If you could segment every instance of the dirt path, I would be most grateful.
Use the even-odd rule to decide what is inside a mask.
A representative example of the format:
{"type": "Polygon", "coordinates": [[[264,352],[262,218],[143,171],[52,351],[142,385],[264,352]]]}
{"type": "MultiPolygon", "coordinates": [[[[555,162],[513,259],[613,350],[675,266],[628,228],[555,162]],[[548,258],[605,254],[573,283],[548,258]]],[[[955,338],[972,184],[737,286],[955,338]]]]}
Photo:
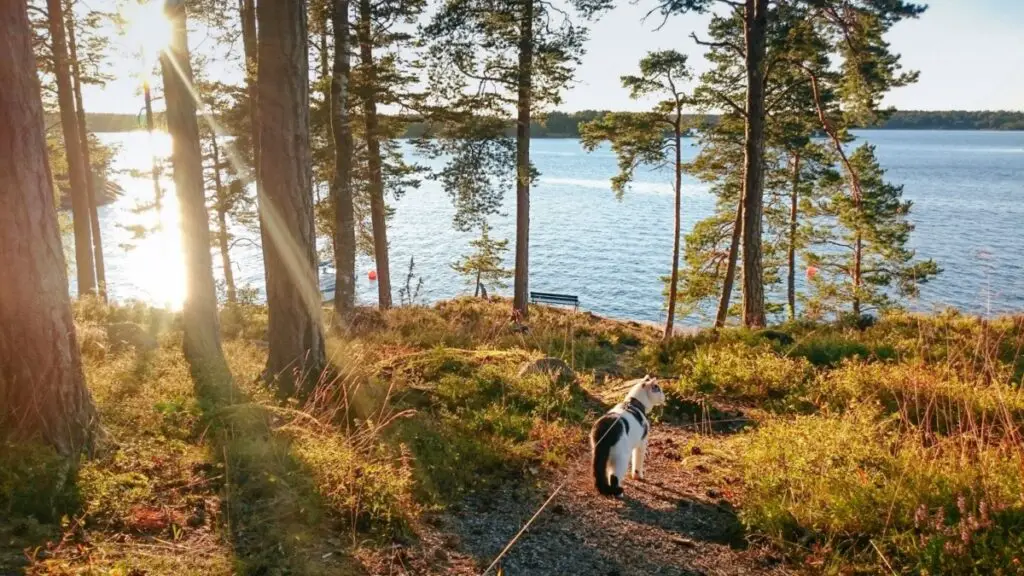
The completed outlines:
{"type": "MultiPolygon", "coordinates": [[[[690,433],[681,428],[661,424],[653,430],[648,459],[647,481],[626,483],[626,497],[620,501],[597,496],[592,485],[589,455],[584,451],[569,468],[569,481],[500,563],[507,576],[581,575],[606,576],[648,575],[694,576],[699,575],[774,575],[793,574],[768,551],[747,545],[743,529],[730,505],[719,496],[720,487],[698,472],[690,472],[680,465],[679,449],[688,442],[690,433]]],[[[429,562],[407,564],[408,573],[479,574],[495,557],[565,477],[547,482],[543,491],[513,486],[476,496],[435,521],[443,536],[434,540],[435,549],[419,555],[429,562]]]]}

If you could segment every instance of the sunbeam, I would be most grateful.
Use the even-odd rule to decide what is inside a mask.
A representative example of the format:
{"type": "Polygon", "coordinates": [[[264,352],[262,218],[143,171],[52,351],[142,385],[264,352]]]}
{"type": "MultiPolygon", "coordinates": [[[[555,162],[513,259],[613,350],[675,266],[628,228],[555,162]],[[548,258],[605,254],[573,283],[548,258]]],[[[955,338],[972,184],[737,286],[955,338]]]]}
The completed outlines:
{"type": "MultiPolygon", "coordinates": [[[[284,226],[277,210],[264,196],[259,201],[259,208],[266,234],[281,253],[289,273],[298,289],[305,305],[314,318],[320,317],[322,304],[316,270],[315,263],[308,263],[304,252],[284,226]]],[[[223,129],[213,116],[206,110],[200,95],[170,51],[164,50],[164,61],[170,64],[188,90],[196,104],[197,111],[205,123],[218,135],[225,135],[223,129]]],[[[246,184],[254,182],[254,171],[242,161],[231,142],[226,145],[227,158],[239,175],[243,173],[246,184]]]]}

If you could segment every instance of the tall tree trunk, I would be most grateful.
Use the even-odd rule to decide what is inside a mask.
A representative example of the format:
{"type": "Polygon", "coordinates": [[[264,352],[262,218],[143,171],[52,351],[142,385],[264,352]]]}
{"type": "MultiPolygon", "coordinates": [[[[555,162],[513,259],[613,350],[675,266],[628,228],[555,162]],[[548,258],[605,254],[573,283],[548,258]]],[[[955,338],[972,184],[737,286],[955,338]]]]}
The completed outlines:
{"type": "MultiPolygon", "coordinates": [[[[253,154],[253,169],[250,174],[255,186],[258,204],[266,203],[263,194],[260,171],[262,165],[261,158],[261,128],[258,103],[259,91],[257,79],[258,75],[258,35],[256,5],[256,0],[239,0],[241,26],[242,30],[243,48],[245,59],[245,74],[249,103],[250,134],[253,154]]],[[[265,251],[270,242],[268,236],[267,225],[264,221],[262,211],[258,211],[261,245],[265,251]]],[[[268,273],[266,260],[264,258],[264,272],[266,277],[268,273]]]]}
{"type": "Polygon", "coordinates": [[[76,105],[76,117],[81,143],[82,159],[86,172],[86,187],[90,210],[90,219],[93,251],[98,291],[99,296],[104,302],[108,301],[101,231],[98,213],[98,196],[95,189],[96,179],[91,169],[91,157],[84,105],[81,88],[81,67],[78,59],[74,15],[69,11],[66,20],[66,27],[68,38],[74,97],[76,105]]]}
{"type": "Polygon", "coordinates": [[[221,258],[226,290],[227,301],[233,304],[237,302],[237,294],[230,257],[229,234],[226,215],[228,210],[227,203],[227,192],[224,187],[221,177],[221,164],[216,132],[211,137],[213,160],[215,192],[216,198],[217,232],[219,249],[221,258]]]}
{"type": "Polygon", "coordinates": [[[77,276],[77,287],[79,296],[95,292],[96,286],[91,234],[90,205],[88,195],[86,171],[82,158],[81,143],[74,103],[74,95],[70,79],[67,48],[65,34],[62,0],[47,0],[54,69],[57,85],[58,99],[70,178],[71,190],[77,276]]]}
{"type": "Polygon", "coordinates": [[[321,28],[319,40],[320,74],[320,80],[323,90],[324,103],[329,105],[331,96],[330,86],[326,81],[331,74],[330,60],[328,52],[328,40],[327,17],[328,13],[325,11],[324,16],[324,20],[321,24],[321,28]]]}
{"type": "Polygon", "coordinates": [[[250,126],[254,160],[257,188],[259,183],[258,170],[260,163],[260,132],[258,109],[258,92],[257,79],[258,57],[258,44],[256,10],[256,0],[239,0],[244,54],[245,58],[245,75],[249,98],[250,126]]]}
{"type": "Polygon", "coordinates": [[[309,121],[308,52],[306,3],[302,0],[261,1],[257,6],[260,29],[259,40],[258,114],[261,122],[260,183],[262,188],[260,208],[268,242],[263,245],[267,287],[269,356],[265,375],[268,380],[277,380],[281,394],[307,393],[326,365],[315,244],[309,121]]]}
{"type": "Polygon", "coordinates": [[[154,150],[153,140],[153,136],[155,129],[155,122],[152,107],[152,97],[149,81],[144,81],[143,86],[147,131],[149,137],[151,152],[151,174],[154,190],[154,208],[157,219],[157,228],[162,227],[162,200],[163,194],[160,182],[160,172],[154,150]]]}
{"type": "Polygon", "coordinates": [[[796,250],[798,219],[799,187],[800,181],[800,168],[801,156],[797,152],[793,156],[793,165],[789,231],[787,293],[790,321],[796,318],[795,303],[795,290],[796,250]]]}
{"type": "Polygon", "coordinates": [[[517,170],[516,191],[516,236],[513,311],[521,320],[528,319],[529,270],[530,188],[531,184],[530,165],[530,136],[532,93],[532,79],[534,40],[533,28],[534,12],[534,0],[526,0],[523,4],[519,31],[518,66],[517,124],[516,137],[517,150],[516,157],[517,170]]]}
{"type": "MultiPolygon", "coordinates": [[[[863,239],[861,233],[858,231],[855,238],[854,255],[854,267],[852,280],[854,289],[853,306],[853,313],[855,317],[859,318],[861,314],[861,298],[860,296],[862,281],[863,239]]],[[[859,209],[859,200],[858,202],[858,211],[859,209]]]]}
{"type": "Polygon", "coordinates": [[[763,327],[766,323],[764,300],[761,239],[762,227],[764,172],[763,164],[765,107],[765,67],[767,16],[768,0],[746,0],[745,15],[745,37],[747,82],[745,134],[743,236],[743,321],[747,327],[763,327]]]}
{"type": "Polygon", "coordinates": [[[190,90],[193,79],[187,40],[185,7],[182,0],[169,0],[166,4],[166,13],[172,29],[170,44],[161,57],[161,64],[168,131],[172,139],[172,162],[182,230],[182,246],[186,267],[186,297],[183,309],[184,337],[183,348],[197,390],[207,399],[224,400],[230,391],[230,373],[222,351],[219,331],[216,293],[212,267],[210,232],[203,179],[200,140],[195,103],[190,90]]]}
{"type": "Polygon", "coordinates": [[[372,9],[370,0],[359,0],[359,25],[357,29],[360,47],[361,62],[365,70],[360,92],[362,96],[370,182],[371,217],[374,241],[374,254],[376,262],[379,304],[381,310],[392,307],[392,298],[384,197],[376,94],[377,86],[375,65],[372,53],[372,9]]]}
{"type": "Polygon", "coordinates": [[[735,216],[729,252],[727,258],[727,265],[718,307],[715,324],[716,329],[724,327],[727,321],[732,292],[734,288],[735,274],[742,232],[744,203],[741,195],[737,202],[736,216],[735,216]]]}
{"type": "Polygon", "coordinates": [[[332,15],[334,39],[333,75],[331,85],[331,123],[335,154],[335,172],[332,184],[332,192],[335,216],[334,246],[336,278],[334,307],[337,318],[343,320],[350,316],[354,308],[355,267],[356,248],[353,198],[351,186],[353,143],[349,114],[350,58],[349,0],[334,0],[332,15]]]}
{"type": "Polygon", "coordinates": [[[674,336],[674,319],[677,299],[678,285],[678,274],[680,251],[681,219],[682,152],[681,112],[678,108],[674,126],[675,168],[674,238],[673,251],[673,258],[671,270],[669,293],[668,312],[664,334],[666,340],[674,336]]]}
{"type": "Polygon", "coordinates": [[[70,457],[92,449],[98,427],[97,415],[84,379],[70,303],[66,266],[58,226],[50,168],[47,160],[42,104],[25,1],[9,0],[0,3],[0,111],[0,270],[16,271],[17,277],[0,282],[0,440],[30,441],[41,440],[55,447],[60,453],[70,457]]]}

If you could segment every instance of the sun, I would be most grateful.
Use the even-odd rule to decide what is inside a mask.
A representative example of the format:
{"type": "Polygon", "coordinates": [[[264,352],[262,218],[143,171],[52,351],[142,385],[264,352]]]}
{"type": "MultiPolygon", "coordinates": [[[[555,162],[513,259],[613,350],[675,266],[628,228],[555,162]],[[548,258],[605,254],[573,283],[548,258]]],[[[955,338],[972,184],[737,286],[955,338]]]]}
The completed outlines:
{"type": "Polygon", "coordinates": [[[170,45],[172,34],[171,25],[164,12],[164,0],[130,0],[122,13],[124,20],[124,30],[125,40],[130,50],[141,52],[143,66],[151,67],[156,63],[162,51],[170,45]]]}

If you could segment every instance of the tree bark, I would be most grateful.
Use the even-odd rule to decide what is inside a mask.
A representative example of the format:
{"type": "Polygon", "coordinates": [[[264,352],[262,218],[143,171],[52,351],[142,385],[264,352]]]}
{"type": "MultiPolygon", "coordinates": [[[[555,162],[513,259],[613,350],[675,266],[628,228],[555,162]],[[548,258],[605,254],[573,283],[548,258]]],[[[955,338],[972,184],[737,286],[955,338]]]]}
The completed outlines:
{"type": "Polygon", "coordinates": [[[353,198],[351,184],[353,144],[349,113],[350,59],[349,0],[334,0],[332,15],[334,39],[333,73],[331,85],[331,123],[335,154],[335,172],[332,184],[332,192],[335,216],[334,247],[336,277],[334,307],[337,318],[343,321],[350,316],[354,308],[354,300],[356,245],[353,198]]]}
{"type": "Polygon", "coordinates": [[[55,76],[56,80],[59,106],[70,177],[77,277],[77,287],[79,296],[95,293],[96,285],[91,234],[90,205],[88,195],[86,171],[82,158],[81,143],[68,64],[68,55],[65,33],[62,0],[47,0],[47,6],[55,76]]]}
{"type": "Polygon", "coordinates": [[[47,158],[42,104],[25,1],[17,0],[0,2],[0,112],[0,270],[15,271],[18,278],[0,282],[0,440],[44,441],[69,458],[92,450],[98,429],[97,415],[85,382],[70,304],[66,266],[59,233],[50,169],[47,158]]]}
{"type": "Polygon", "coordinates": [[[766,50],[767,0],[745,0],[745,35],[747,86],[746,104],[743,215],[743,323],[749,327],[763,327],[766,323],[764,300],[761,241],[762,227],[764,172],[763,164],[765,108],[764,65],[766,50]]]}
{"type": "Polygon", "coordinates": [[[800,165],[801,159],[800,154],[796,152],[793,156],[793,165],[789,231],[787,293],[790,320],[794,320],[796,316],[795,299],[796,242],[798,219],[799,186],[800,182],[800,165]]]}
{"type": "Polygon", "coordinates": [[[250,126],[254,160],[257,187],[259,186],[258,169],[260,165],[260,132],[258,109],[258,92],[257,79],[258,57],[258,45],[256,11],[256,0],[239,0],[240,6],[240,16],[242,27],[243,46],[245,59],[245,74],[249,100],[250,126]]]}
{"type": "Polygon", "coordinates": [[[74,98],[76,105],[76,117],[81,143],[82,160],[86,173],[86,187],[90,210],[91,235],[98,293],[103,302],[108,302],[104,259],[102,244],[102,237],[98,213],[98,196],[95,189],[96,178],[92,171],[91,157],[84,105],[81,88],[81,67],[78,59],[74,15],[68,12],[66,21],[71,67],[74,98]]]}
{"type": "Polygon", "coordinates": [[[376,81],[376,71],[372,53],[372,9],[370,0],[359,0],[359,25],[357,29],[359,40],[361,62],[364,68],[363,84],[360,89],[363,105],[370,185],[371,219],[372,223],[378,288],[379,308],[383,310],[392,307],[392,298],[384,197],[380,146],[379,123],[377,114],[376,81]]]}
{"type": "MultiPolygon", "coordinates": [[[[160,172],[155,155],[151,154],[151,174],[154,190],[154,210],[156,214],[158,229],[162,227],[162,198],[163,194],[160,182],[160,172]]],[[[152,108],[152,99],[149,81],[144,81],[143,86],[147,131],[149,137],[151,150],[153,150],[153,136],[155,129],[155,123],[152,108]]]]}
{"type": "MultiPolygon", "coordinates": [[[[858,231],[855,238],[854,255],[853,285],[854,291],[852,306],[854,317],[859,318],[861,314],[861,303],[860,292],[862,281],[863,240],[860,232],[858,231]]],[[[858,211],[859,209],[859,201],[858,203],[858,211]]]]}
{"type": "Polygon", "coordinates": [[[192,75],[187,39],[184,0],[167,0],[166,13],[172,29],[170,45],[161,56],[161,64],[168,131],[172,139],[172,160],[174,177],[181,217],[182,247],[186,265],[186,297],[183,309],[184,337],[183,348],[197,390],[203,398],[223,401],[231,390],[230,373],[222,351],[218,323],[216,290],[212,271],[211,244],[202,168],[202,159],[195,101],[191,93],[192,75]]]}
{"type": "Polygon", "coordinates": [[[221,178],[221,164],[216,132],[211,135],[216,203],[218,247],[220,252],[225,283],[227,301],[232,304],[237,303],[237,292],[234,280],[230,256],[229,237],[227,221],[227,192],[224,188],[221,178]]]}
{"type": "Polygon", "coordinates": [[[312,189],[312,168],[309,141],[308,38],[306,4],[303,0],[260,1],[257,7],[260,28],[258,58],[260,64],[258,101],[261,130],[260,181],[263,191],[260,197],[260,210],[268,241],[263,246],[267,286],[269,355],[265,376],[269,381],[277,381],[280,394],[306,393],[319,376],[326,363],[321,315],[321,298],[318,283],[312,189]]]}
{"type": "Polygon", "coordinates": [[[735,275],[743,224],[743,211],[744,205],[742,195],[737,202],[737,207],[727,261],[727,265],[715,323],[716,328],[723,328],[727,321],[732,291],[734,287],[735,275]]]}
{"type": "MultiPolygon", "coordinates": [[[[245,75],[249,101],[250,136],[253,154],[253,168],[250,174],[255,187],[258,204],[262,205],[267,201],[262,197],[263,191],[260,174],[261,158],[261,127],[258,102],[259,91],[258,84],[258,56],[259,52],[256,4],[256,0],[239,0],[243,45],[245,60],[245,75]]],[[[269,245],[270,241],[268,237],[267,226],[263,219],[262,211],[258,211],[261,246],[265,247],[269,245]]],[[[268,273],[266,260],[264,258],[264,267],[265,279],[268,273]]]]}
{"type": "Polygon", "coordinates": [[[675,150],[675,183],[674,228],[673,258],[670,279],[668,311],[664,335],[666,340],[674,336],[674,320],[678,288],[678,278],[681,226],[681,195],[682,173],[682,158],[681,111],[677,109],[673,135],[675,150]]]}
{"type": "Polygon", "coordinates": [[[517,102],[516,159],[517,169],[516,192],[516,235],[513,313],[521,320],[528,319],[530,196],[531,175],[530,170],[530,134],[532,95],[532,77],[534,41],[533,33],[534,7],[533,0],[524,0],[519,33],[518,89],[517,102]]]}

